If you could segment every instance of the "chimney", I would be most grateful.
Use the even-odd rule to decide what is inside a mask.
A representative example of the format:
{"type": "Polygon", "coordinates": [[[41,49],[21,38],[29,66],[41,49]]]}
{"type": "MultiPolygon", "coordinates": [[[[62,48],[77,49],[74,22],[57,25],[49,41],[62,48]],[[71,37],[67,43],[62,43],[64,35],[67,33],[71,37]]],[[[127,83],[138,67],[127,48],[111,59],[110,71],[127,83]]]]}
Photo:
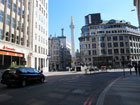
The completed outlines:
{"type": "Polygon", "coordinates": [[[62,36],[64,36],[64,28],[60,29],[62,30],[62,36]]]}

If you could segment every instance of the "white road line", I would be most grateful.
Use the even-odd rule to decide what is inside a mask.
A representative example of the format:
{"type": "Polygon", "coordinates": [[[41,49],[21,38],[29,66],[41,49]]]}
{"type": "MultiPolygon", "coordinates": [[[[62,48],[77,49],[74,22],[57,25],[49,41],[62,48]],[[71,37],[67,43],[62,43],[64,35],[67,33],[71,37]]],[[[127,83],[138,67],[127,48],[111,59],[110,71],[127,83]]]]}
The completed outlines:
{"type": "Polygon", "coordinates": [[[104,105],[104,99],[106,94],[112,86],[112,85],[118,81],[121,77],[118,78],[108,85],[99,96],[98,100],[97,101],[96,105],[104,105]]]}

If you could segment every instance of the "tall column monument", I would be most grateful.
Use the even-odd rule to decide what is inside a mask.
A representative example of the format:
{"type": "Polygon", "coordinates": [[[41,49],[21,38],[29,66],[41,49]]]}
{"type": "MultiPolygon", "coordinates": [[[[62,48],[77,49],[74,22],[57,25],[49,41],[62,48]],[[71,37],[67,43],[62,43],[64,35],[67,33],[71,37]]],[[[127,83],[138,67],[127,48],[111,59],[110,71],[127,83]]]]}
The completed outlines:
{"type": "Polygon", "coordinates": [[[71,31],[71,40],[72,52],[72,58],[76,57],[75,56],[75,37],[74,32],[75,26],[73,22],[73,16],[71,16],[71,23],[70,27],[71,31]]]}

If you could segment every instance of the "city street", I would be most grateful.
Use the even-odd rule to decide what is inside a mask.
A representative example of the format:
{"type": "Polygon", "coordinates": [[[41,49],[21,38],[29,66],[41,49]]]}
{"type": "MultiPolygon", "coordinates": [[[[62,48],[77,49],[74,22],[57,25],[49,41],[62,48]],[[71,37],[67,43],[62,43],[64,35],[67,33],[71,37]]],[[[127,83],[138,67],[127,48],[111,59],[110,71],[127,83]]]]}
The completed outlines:
{"type": "Polygon", "coordinates": [[[65,75],[57,75],[47,76],[45,82],[45,83],[40,84],[40,83],[29,85],[23,88],[11,87],[13,88],[8,88],[5,86],[1,84],[0,85],[0,105],[96,105],[96,102],[100,93],[104,90],[104,88],[108,86],[111,82],[119,77],[120,77],[124,74],[121,72],[100,72],[102,73],[88,74],[88,75],[77,73],[72,73],[65,75]]]}

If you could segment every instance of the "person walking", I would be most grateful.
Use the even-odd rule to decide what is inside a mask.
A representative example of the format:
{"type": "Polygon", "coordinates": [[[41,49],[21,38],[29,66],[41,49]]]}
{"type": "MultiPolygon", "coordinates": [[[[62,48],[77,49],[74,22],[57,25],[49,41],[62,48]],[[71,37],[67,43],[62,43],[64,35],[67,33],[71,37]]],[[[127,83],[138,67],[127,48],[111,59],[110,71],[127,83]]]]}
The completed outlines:
{"type": "Polygon", "coordinates": [[[139,60],[138,69],[138,73],[140,76],[140,62],[139,60]]]}
{"type": "Polygon", "coordinates": [[[136,62],[135,67],[135,72],[137,76],[137,72],[138,66],[136,62]]]}

